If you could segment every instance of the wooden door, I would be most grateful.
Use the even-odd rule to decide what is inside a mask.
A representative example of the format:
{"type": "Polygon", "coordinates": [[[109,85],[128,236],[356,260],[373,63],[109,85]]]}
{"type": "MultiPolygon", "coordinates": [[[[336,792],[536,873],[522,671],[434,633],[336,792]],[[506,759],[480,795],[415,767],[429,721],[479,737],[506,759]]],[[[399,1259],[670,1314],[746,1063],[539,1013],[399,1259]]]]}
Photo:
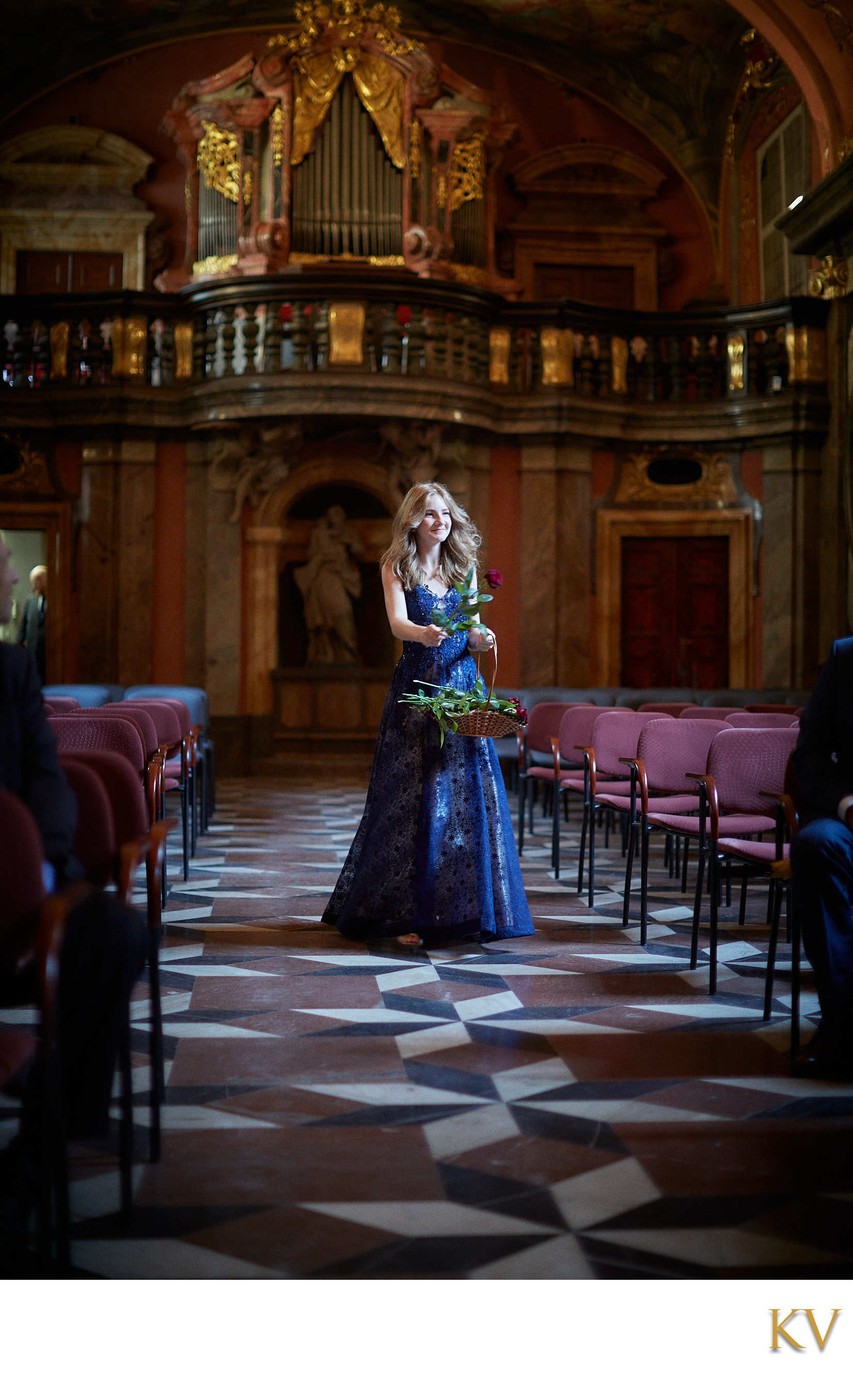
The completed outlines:
{"type": "Polygon", "coordinates": [[[52,251],[19,251],[17,257],[17,293],[24,294],[88,292],[118,290],[122,285],[123,257],[121,253],[52,251]]]}
{"type": "Polygon", "coordinates": [[[626,537],[622,538],[621,663],[621,684],[630,687],[674,686],[714,689],[729,685],[729,537],[626,537]]]}

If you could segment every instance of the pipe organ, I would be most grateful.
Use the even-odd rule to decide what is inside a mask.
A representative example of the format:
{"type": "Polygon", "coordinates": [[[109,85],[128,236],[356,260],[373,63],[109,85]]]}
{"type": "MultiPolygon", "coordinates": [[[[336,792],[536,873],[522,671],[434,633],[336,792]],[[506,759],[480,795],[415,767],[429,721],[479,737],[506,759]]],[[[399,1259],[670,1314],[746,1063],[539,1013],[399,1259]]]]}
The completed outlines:
{"type": "Polygon", "coordinates": [[[516,285],[497,274],[494,243],[494,176],[515,126],[493,96],[432,59],[424,47],[401,32],[399,12],[389,6],[357,0],[302,0],[294,6],[298,29],[269,37],[260,58],[250,53],[224,71],[186,84],[163,122],[177,144],[186,168],[187,245],[184,267],[162,274],[157,286],[170,291],[198,278],[275,272],[294,262],[356,261],[372,266],[407,267],[422,276],[465,279],[512,295],[516,285]]]}

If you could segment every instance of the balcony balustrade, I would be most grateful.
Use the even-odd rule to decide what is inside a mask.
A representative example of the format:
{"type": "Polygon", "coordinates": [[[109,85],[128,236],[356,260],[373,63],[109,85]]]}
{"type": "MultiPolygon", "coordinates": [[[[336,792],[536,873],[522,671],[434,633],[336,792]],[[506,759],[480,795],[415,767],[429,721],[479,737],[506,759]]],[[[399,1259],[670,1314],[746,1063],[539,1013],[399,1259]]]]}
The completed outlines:
{"type": "Polygon", "coordinates": [[[517,302],[456,284],[421,280],[405,274],[370,275],[356,269],[201,282],[176,294],[134,293],[2,298],[2,385],[17,390],[201,389],[224,380],[259,382],[287,377],[315,384],[319,375],[368,375],[405,381],[430,380],[490,395],[529,395],[573,392],[578,398],[619,401],[636,406],[763,398],[826,382],[825,325],[828,303],[799,297],[736,310],[671,313],[614,312],[576,303],[549,304],[517,302]]]}

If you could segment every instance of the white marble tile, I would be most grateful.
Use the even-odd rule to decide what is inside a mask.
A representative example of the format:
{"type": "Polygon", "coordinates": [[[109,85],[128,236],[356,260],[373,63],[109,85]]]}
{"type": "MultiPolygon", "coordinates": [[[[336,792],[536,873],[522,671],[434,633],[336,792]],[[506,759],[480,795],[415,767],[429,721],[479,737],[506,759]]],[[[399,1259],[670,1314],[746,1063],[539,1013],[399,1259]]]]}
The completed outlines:
{"type": "Polygon", "coordinates": [[[423,1130],[430,1152],[436,1161],[447,1160],[476,1149],[518,1136],[518,1128],[509,1108],[500,1104],[488,1104],[462,1114],[426,1124],[423,1130]]]}
{"type": "Polygon", "coordinates": [[[414,1058],[471,1043],[471,1036],[463,1023],[450,1023],[444,1025],[408,1033],[398,1034],[395,1038],[398,1050],[402,1058],[414,1058]]]}
{"type": "Polygon", "coordinates": [[[575,1077],[571,1070],[562,1059],[555,1057],[518,1067],[493,1075],[493,1081],[502,1099],[506,1101],[531,1097],[558,1087],[575,1082],[575,1077]]]}
{"type": "Polygon", "coordinates": [[[583,1249],[572,1235],[565,1234],[553,1238],[521,1252],[509,1255],[469,1273],[469,1278],[475,1280],[539,1280],[546,1281],[596,1279],[596,1272],[590,1264],[583,1249]]]}
{"type": "Polygon", "coordinates": [[[394,1082],[370,1083],[296,1083],[294,1087],[322,1095],[355,1102],[368,1106],[411,1107],[435,1107],[478,1104],[493,1106],[487,1098],[419,1084],[394,1082]]]}
{"type": "Polygon", "coordinates": [[[460,1019],[472,1021],[508,1011],[520,1009],[524,1006],[521,1001],[514,993],[508,991],[490,994],[486,996],[455,1001],[453,1005],[460,1019]]]}
{"type": "Polygon", "coordinates": [[[563,1180],[551,1186],[551,1193],[568,1225],[576,1231],[582,1231],[595,1224],[655,1201],[661,1197],[659,1190],[643,1167],[633,1158],[629,1157],[563,1180]]]}
{"type": "Polygon", "coordinates": [[[523,1219],[440,1200],[432,1201],[400,1201],[353,1203],[329,1203],[307,1202],[300,1204],[301,1208],[373,1227],[405,1237],[458,1237],[529,1235],[544,1236],[554,1233],[555,1229],[523,1219]]]}

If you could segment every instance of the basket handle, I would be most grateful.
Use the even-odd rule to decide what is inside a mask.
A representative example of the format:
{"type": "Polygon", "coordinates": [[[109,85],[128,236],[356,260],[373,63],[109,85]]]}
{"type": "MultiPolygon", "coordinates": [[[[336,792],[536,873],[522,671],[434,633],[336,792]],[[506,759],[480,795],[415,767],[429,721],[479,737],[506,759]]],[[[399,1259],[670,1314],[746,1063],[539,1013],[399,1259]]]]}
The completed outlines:
{"type": "MultiPolygon", "coordinates": [[[[493,642],[492,647],[488,650],[492,652],[494,661],[491,678],[486,703],[486,708],[490,704],[494,688],[497,672],[498,656],[497,639],[492,629],[493,642]]],[[[478,651],[476,655],[478,676],[479,670],[481,652],[478,651]]]]}

